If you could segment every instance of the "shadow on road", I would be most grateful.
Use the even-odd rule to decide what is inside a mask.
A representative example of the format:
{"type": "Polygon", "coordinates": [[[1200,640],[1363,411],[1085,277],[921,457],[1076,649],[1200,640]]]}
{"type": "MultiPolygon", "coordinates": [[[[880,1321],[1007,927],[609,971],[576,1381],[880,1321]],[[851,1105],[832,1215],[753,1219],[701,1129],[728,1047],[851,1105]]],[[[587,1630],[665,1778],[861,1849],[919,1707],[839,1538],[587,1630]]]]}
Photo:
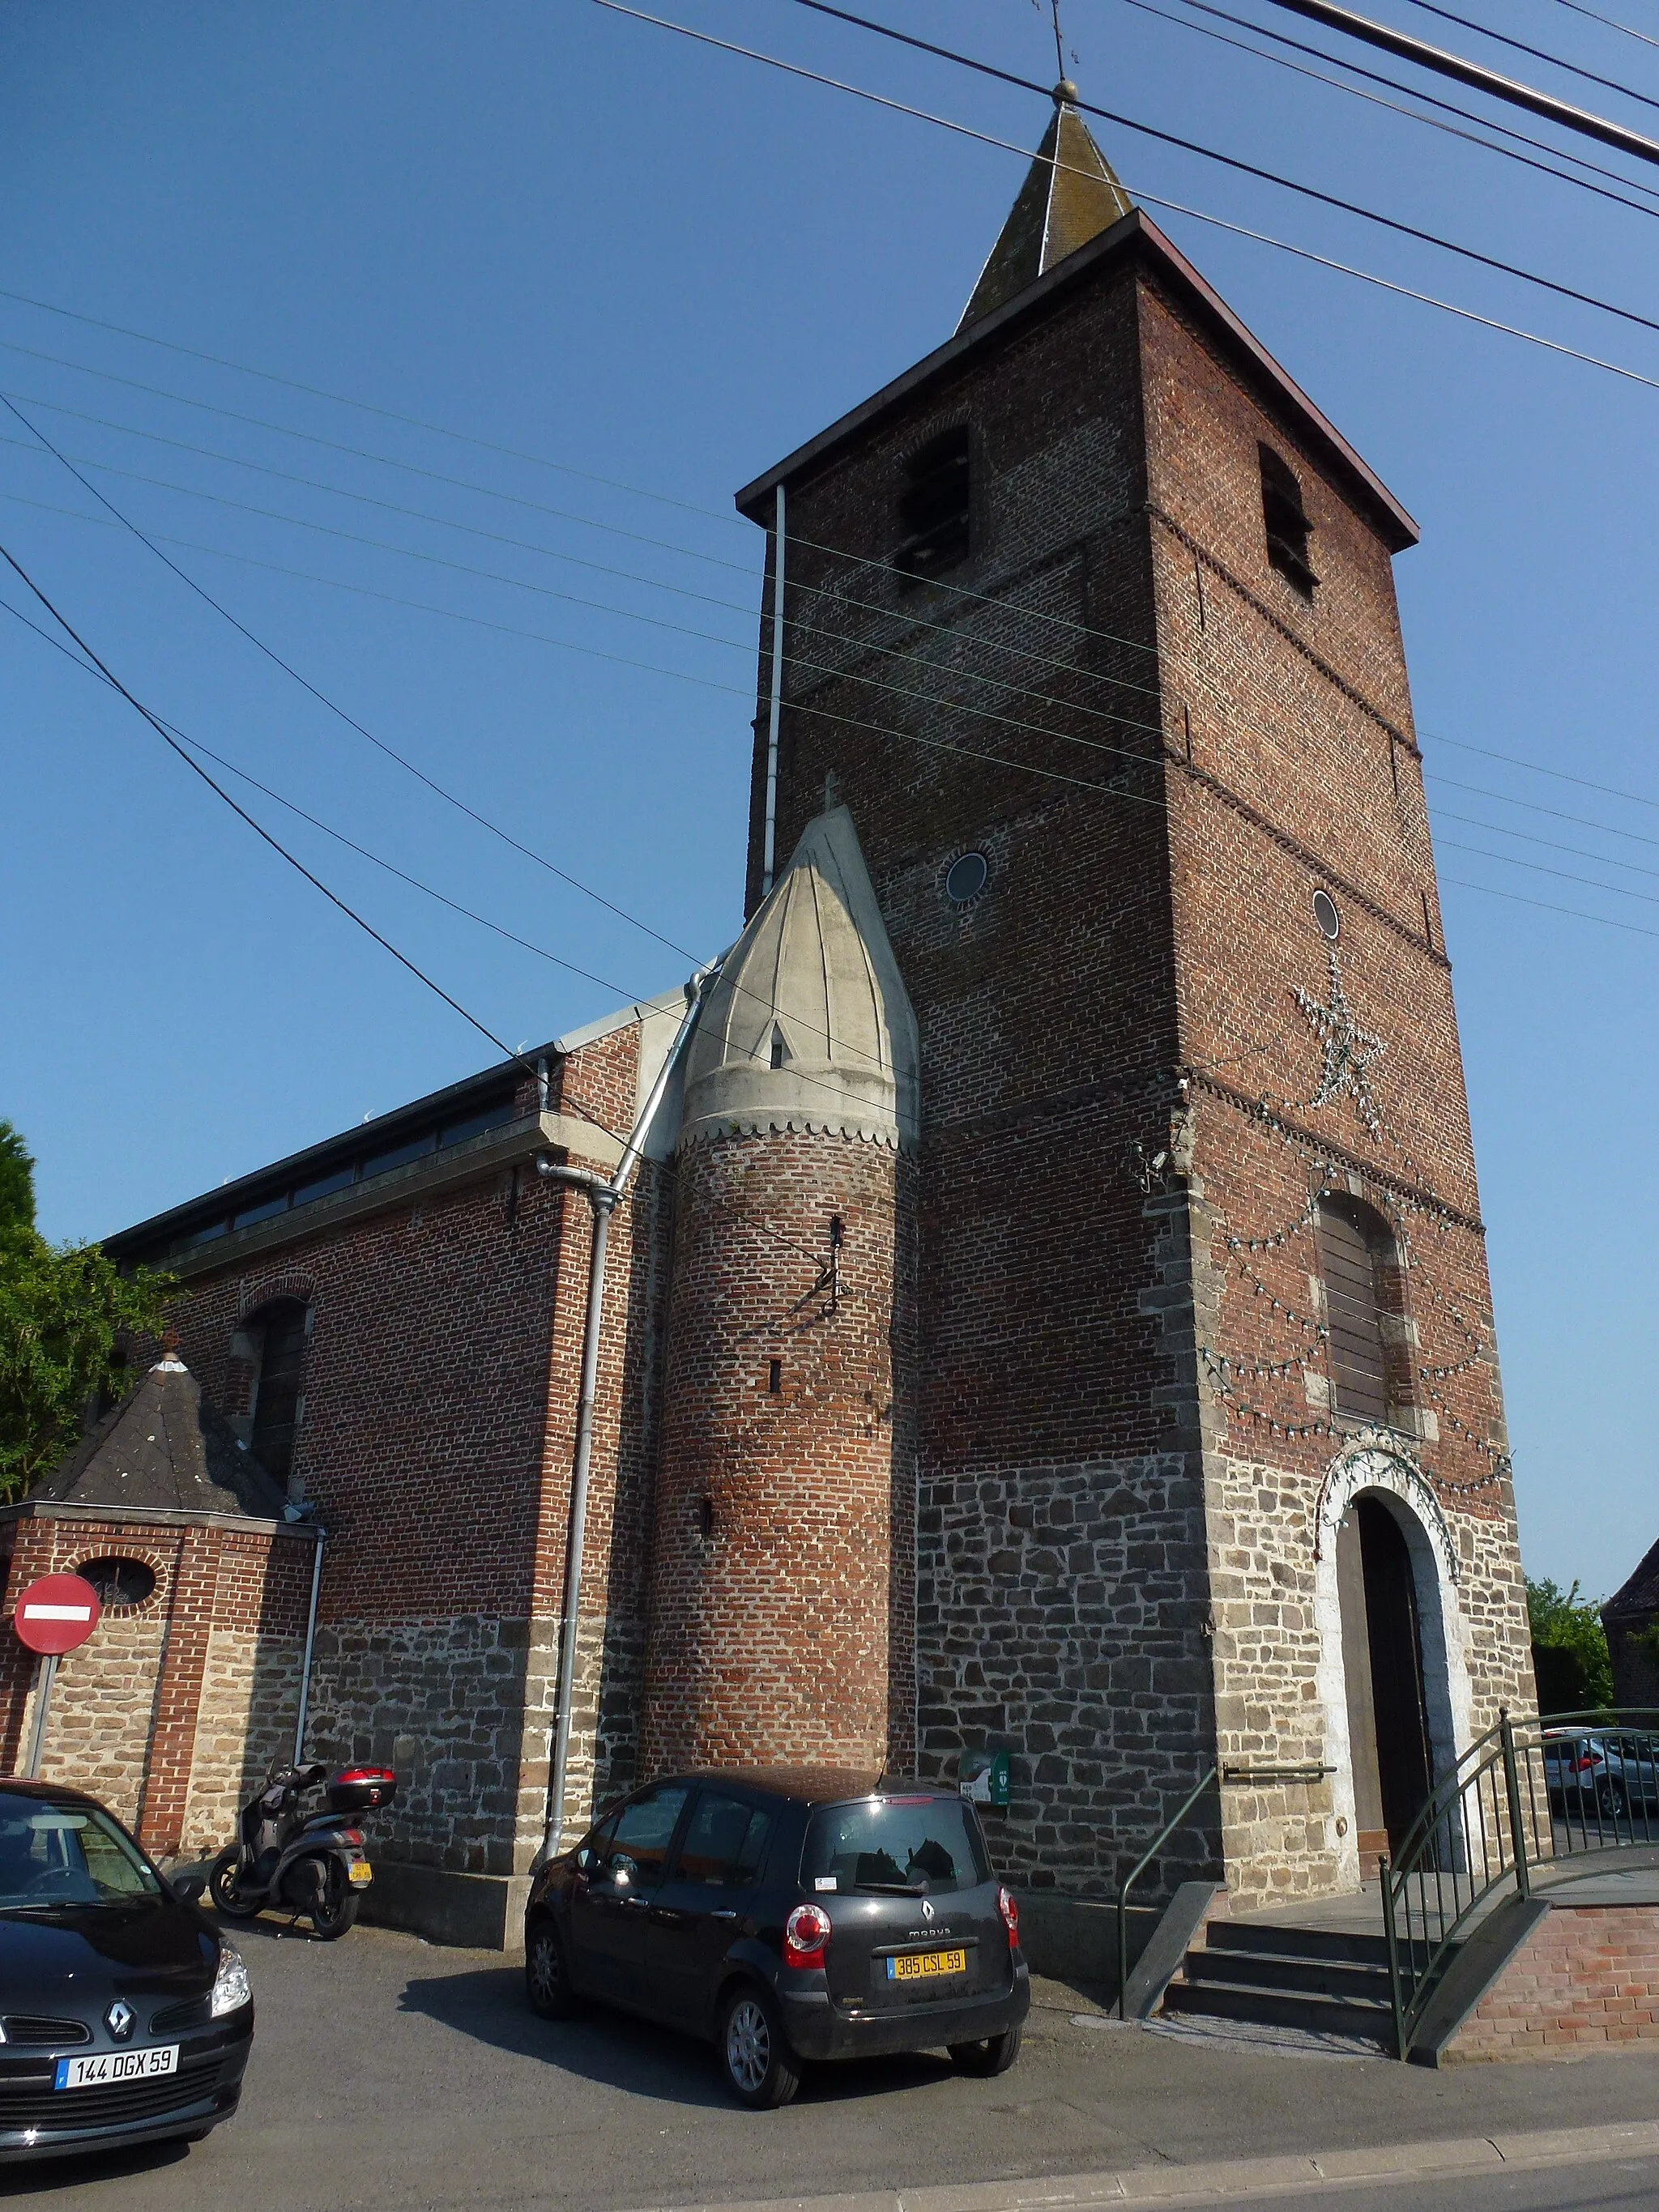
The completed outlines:
{"type": "MultiPolygon", "coordinates": [[[[540,2061],[554,2074],[562,2073],[645,2097],[694,2107],[738,2109],[722,2085],[711,2044],[593,2005],[567,2022],[544,2022],[530,2011],[524,1997],[522,1969],[504,1966],[411,1980],[403,1991],[399,2010],[422,2014],[495,2050],[540,2061]]],[[[895,2094],[954,2076],[954,2069],[943,2055],[921,2053],[805,2068],[799,2102],[826,2105],[849,2097],[895,2094]]]]}

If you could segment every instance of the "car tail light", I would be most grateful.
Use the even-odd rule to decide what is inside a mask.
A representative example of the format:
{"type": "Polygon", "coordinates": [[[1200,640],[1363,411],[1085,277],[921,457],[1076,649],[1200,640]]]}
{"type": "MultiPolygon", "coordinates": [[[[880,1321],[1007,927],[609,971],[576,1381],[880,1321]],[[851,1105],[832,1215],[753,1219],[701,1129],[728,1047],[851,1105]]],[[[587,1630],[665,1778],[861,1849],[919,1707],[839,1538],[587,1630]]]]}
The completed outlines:
{"type": "Polygon", "coordinates": [[[1000,1887],[998,1893],[999,1910],[1007,1930],[1011,1948],[1017,1946],[1018,1942],[1018,1912],[1016,1900],[1006,1887],[1000,1887]]]}
{"type": "Polygon", "coordinates": [[[784,1964],[799,1968],[822,1968],[825,1963],[825,1951],[831,1932],[831,1924],[827,1914],[816,1905],[804,1903],[794,1907],[786,1923],[783,1950],[784,1964]]]}
{"type": "Polygon", "coordinates": [[[1575,1770],[1580,1772],[1591,1771],[1600,1762],[1597,1754],[1589,1753],[1579,1757],[1575,1762],[1575,1770]]]}

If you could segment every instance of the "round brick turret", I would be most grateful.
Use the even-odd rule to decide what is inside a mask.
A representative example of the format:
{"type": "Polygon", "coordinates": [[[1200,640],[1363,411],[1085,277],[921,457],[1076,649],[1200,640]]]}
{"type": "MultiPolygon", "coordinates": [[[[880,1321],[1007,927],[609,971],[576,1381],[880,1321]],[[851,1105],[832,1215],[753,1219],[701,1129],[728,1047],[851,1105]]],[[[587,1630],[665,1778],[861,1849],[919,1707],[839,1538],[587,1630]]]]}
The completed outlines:
{"type": "Polygon", "coordinates": [[[834,1763],[878,1768],[912,1754],[913,1508],[902,1399],[904,1198],[915,1115],[915,1026],[848,816],[843,809],[817,820],[726,963],[688,1056],[652,1578],[643,1771],[699,1765],[834,1763]]]}

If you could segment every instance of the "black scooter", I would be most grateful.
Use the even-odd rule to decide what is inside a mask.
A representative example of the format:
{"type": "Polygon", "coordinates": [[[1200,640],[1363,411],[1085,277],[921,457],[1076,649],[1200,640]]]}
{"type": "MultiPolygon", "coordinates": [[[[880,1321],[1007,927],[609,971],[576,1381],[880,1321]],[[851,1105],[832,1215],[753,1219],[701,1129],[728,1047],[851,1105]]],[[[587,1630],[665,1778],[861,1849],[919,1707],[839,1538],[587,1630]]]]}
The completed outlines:
{"type": "Polygon", "coordinates": [[[328,1778],[326,1766],[315,1762],[295,1765],[274,1761],[263,1786],[240,1814],[240,1841],[220,1853],[209,1875],[208,1891],[215,1907],[232,1920],[252,1920],[267,1906],[306,1915],[322,1940],[335,1941],[352,1926],[372,1875],[361,1830],[347,1823],[349,1816],[382,1808],[395,1799],[398,1779],[390,1769],[350,1766],[328,1778]],[[301,1801],[319,1788],[325,1791],[323,1807],[306,1809],[301,1801]]]}

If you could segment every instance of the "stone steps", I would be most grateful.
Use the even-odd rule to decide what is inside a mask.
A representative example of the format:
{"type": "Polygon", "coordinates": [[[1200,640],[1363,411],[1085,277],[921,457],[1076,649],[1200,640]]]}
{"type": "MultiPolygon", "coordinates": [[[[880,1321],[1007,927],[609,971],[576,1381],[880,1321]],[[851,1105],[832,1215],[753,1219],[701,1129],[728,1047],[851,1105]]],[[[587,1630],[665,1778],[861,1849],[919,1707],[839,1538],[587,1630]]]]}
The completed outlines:
{"type": "Polygon", "coordinates": [[[1394,2016],[1383,1936],[1285,1925],[1217,1921],[1208,1924],[1204,1942],[1189,1949],[1162,2001],[1164,2014],[1244,2021],[1367,2039],[1385,2046],[1392,2042],[1394,2016]]]}

